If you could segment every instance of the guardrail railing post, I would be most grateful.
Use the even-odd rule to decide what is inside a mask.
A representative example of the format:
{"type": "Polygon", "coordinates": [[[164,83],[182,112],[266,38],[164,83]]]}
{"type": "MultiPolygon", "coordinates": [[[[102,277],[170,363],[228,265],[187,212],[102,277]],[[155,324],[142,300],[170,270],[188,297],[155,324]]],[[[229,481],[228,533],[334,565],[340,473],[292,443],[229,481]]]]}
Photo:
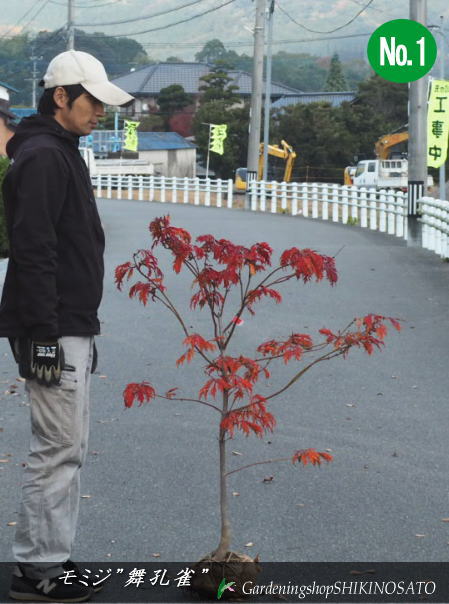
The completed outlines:
{"type": "MultiPolygon", "coordinates": [[[[323,220],[328,220],[329,216],[329,188],[327,184],[323,184],[322,186],[321,184],[321,216],[323,220]]],[[[333,184],[332,186],[332,191],[333,189],[333,184]]]]}
{"type": "Polygon", "coordinates": [[[317,218],[319,217],[318,208],[318,187],[317,183],[313,183],[312,186],[312,218],[317,218]]]}
{"type": "Polygon", "coordinates": [[[343,225],[348,223],[349,208],[349,194],[348,187],[344,186],[340,188],[341,194],[342,216],[342,221],[343,225]]]}
{"type": "Polygon", "coordinates": [[[382,189],[379,193],[379,231],[383,233],[387,232],[386,231],[386,191],[382,189]]]}
{"type": "Polygon", "coordinates": [[[298,213],[298,183],[294,182],[291,189],[292,194],[291,207],[291,215],[295,217],[298,213]]]}
{"type": "Polygon", "coordinates": [[[271,181],[271,204],[270,209],[271,213],[276,213],[277,211],[277,187],[278,183],[275,180],[271,181]]]}
{"type": "Polygon", "coordinates": [[[222,192],[223,182],[220,178],[216,180],[216,207],[222,207],[222,192]]]}
{"type": "Polygon", "coordinates": [[[360,223],[362,228],[367,228],[368,224],[367,219],[367,210],[368,198],[367,191],[365,188],[361,188],[360,193],[360,223]]]}
{"type": "Polygon", "coordinates": [[[396,206],[396,237],[404,237],[406,240],[408,236],[407,222],[408,210],[408,200],[406,200],[404,193],[400,192],[395,192],[396,206]]]}
{"type": "Polygon", "coordinates": [[[332,186],[332,221],[335,222],[339,222],[339,189],[338,185],[334,184],[332,186]]]}
{"type": "Polygon", "coordinates": [[[284,212],[287,211],[287,184],[284,180],[281,183],[281,208],[284,212]]]}
{"type": "Polygon", "coordinates": [[[231,209],[233,206],[233,183],[232,179],[228,179],[227,201],[227,208],[231,209]]]}
{"type": "Polygon", "coordinates": [[[302,207],[302,214],[305,218],[309,216],[309,187],[308,183],[302,183],[301,185],[302,207]]]}
{"type": "Polygon", "coordinates": [[[251,211],[256,211],[257,209],[258,186],[258,181],[254,180],[253,180],[249,182],[250,186],[250,197],[251,201],[250,206],[251,211]]]}
{"type": "Polygon", "coordinates": [[[194,183],[194,205],[199,205],[200,203],[200,181],[198,177],[196,177],[194,183]]]}
{"type": "Polygon", "coordinates": [[[107,175],[107,198],[110,199],[112,198],[112,175],[108,174],[110,175],[107,175]]]}
{"type": "Polygon", "coordinates": [[[100,174],[98,175],[97,176],[97,197],[101,197],[102,195],[102,175],[100,174]]]}
{"type": "Polygon", "coordinates": [[[183,203],[186,204],[189,202],[189,182],[190,182],[188,177],[184,177],[183,182],[183,203]]]}
{"type": "Polygon", "coordinates": [[[369,209],[370,207],[369,216],[369,225],[371,230],[377,230],[377,193],[374,191],[369,194],[369,209]]]}
{"type": "Polygon", "coordinates": [[[164,176],[160,176],[159,181],[161,197],[160,195],[160,201],[163,203],[167,202],[166,201],[166,177],[164,176]]]}
{"type": "Polygon", "coordinates": [[[356,187],[351,187],[351,218],[354,222],[358,222],[358,206],[359,202],[358,191],[356,187]]]}
{"type": "Polygon", "coordinates": [[[211,204],[211,179],[207,178],[204,183],[205,189],[205,206],[209,207],[211,204]]]}

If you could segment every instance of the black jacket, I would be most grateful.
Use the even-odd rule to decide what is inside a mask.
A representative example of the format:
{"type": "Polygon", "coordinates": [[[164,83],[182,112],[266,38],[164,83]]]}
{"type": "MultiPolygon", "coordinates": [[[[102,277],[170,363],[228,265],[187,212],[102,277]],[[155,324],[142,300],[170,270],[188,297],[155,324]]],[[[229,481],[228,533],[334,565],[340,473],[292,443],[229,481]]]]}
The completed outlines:
{"type": "Polygon", "coordinates": [[[0,337],[28,336],[34,339],[53,338],[63,336],[87,336],[99,333],[98,308],[102,297],[104,236],[87,168],[78,150],[79,137],[63,129],[54,118],[49,116],[34,115],[22,120],[14,136],[6,146],[11,162],[3,186],[7,230],[10,244],[10,254],[0,307],[0,337]]]}

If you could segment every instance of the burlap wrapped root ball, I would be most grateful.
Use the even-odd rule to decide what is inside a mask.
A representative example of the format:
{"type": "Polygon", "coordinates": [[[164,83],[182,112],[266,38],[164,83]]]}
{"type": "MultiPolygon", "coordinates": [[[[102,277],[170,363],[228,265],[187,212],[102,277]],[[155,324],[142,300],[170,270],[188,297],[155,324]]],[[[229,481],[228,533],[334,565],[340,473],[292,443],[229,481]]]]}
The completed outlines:
{"type": "Polygon", "coordinates": [[[223,594],[221,599],[225,599],[229,600],[246,598],[249,594],[244,594],[242,589],[245,582],[250,581],[254,584],[261,569],[258,558],[254,559],[245,554],[234,552],[227,552],[226,556],[224,561],[218,562],[213,559],[211,553],[205,556],[193,566],[195,573],[191,581],[191,588],[199,593],[216,597],[219,585],[224,578],[227,583],[234,582],[232,587],[234,591],[226,590],[223,594]],[[203,569],[208,569],[207,573],[203,573],[203,569]]]}

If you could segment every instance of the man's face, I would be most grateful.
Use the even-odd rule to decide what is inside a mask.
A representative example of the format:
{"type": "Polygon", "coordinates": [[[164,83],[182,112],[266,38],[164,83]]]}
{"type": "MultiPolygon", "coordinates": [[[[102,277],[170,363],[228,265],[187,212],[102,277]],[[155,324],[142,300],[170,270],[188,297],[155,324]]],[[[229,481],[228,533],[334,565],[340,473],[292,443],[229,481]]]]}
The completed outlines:
{"type": "Polygon", "coordinates": [[[99,118],[105,116],[104,104],[87,92],[85,92],[75,99],[71,107],[69,107],[67,94],[62,88],[58,88],[55,92],[55,100],[58,106],[55,117],[58,122],[67,130],[79,136],[84,136],[88,135],[97,127],[99,118]]]}

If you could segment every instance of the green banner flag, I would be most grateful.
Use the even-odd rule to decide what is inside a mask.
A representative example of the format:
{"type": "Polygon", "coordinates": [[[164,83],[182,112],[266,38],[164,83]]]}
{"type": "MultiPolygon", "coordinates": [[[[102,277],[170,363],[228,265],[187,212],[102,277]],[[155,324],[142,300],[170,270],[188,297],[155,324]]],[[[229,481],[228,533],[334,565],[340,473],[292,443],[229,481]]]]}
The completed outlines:
{"type": "Polygon", "coordinates": [[[438,168],[444,164],[447,156],[449,129],[449,81],[443,80],[432,80],[428,105],[427,134],[428,139],[427,144],[427,165],[431,167],[438,168]]]}
{"type": "Polygon", "coordinates": [[[224,154],[224,148],[223,143],[227,136],[227,124],[218,124],[220,125],[210,124],[210,143],[209,150],[222,155],[224,154]]]}
{"type": "Polygon", "coordinates": [[[138,136],[137,129],[140,123],[141,122],[137,122],[129,120],[124,120],[124,140],[123,149],[137,152],[138,148],[138,136]]]}

